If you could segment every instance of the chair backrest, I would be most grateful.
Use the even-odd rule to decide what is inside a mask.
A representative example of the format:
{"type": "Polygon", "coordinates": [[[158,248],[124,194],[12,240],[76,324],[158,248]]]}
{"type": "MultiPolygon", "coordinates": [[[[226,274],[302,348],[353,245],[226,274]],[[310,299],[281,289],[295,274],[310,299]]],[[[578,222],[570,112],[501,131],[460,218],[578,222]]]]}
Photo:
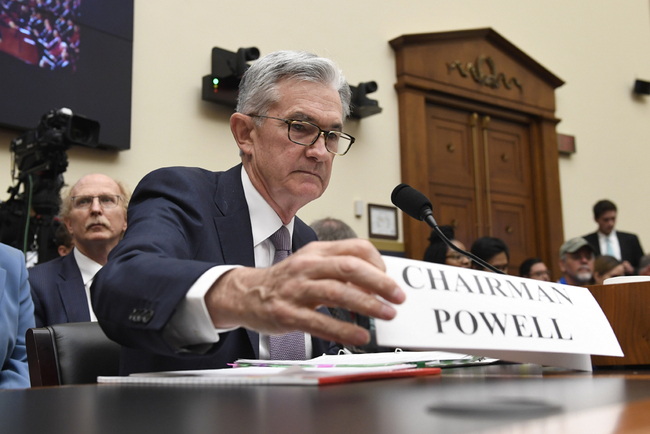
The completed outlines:
{"type": "Polygon", "coordinates": [[[78,322],[53,325],[41,328],[32,328],[27,330],[26,337],[27,353],[31,387],[60,385],[96,383],[99,375],[106,376],[119,375],[120,345],[108,339],[97,322],[78,322]]]}

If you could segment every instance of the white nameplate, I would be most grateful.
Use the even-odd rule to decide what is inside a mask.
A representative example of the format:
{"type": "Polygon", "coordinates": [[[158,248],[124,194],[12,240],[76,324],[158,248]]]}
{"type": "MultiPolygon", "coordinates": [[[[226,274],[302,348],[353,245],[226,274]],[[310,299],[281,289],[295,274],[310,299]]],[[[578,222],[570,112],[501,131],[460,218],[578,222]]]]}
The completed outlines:
{"type": "Polygon", "coordinates": [[[395,306],[399,314],[391,321],[375,320],[377,343],[382,346],[425,350],[438,349],[496,358],[516,362],[526,362],[591,371],[590,355],[624,356],[608,321],[597,302],[586,288],[566,285],[394,257],[384,256],[387,272],[406,292],[406,302],[395,306]]]}

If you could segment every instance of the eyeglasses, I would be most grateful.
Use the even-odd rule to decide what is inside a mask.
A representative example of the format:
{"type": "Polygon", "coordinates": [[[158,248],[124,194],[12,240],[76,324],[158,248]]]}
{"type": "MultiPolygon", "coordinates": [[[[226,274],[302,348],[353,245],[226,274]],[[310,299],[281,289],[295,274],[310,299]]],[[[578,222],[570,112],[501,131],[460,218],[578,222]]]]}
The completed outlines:
{"type": "Polygon", "coordinates": [[[464,259],[466,257],[458,253],[451,253],[446,255],[446,259],[448,259],[454,261],[460,261],[464,259]]]}
{"type": "Polygon", "coordinates": [[[97,198],[101,207],[107,209],[116,207],[122,198],[118,195],[107,195],[91,196],[73,196],[71,199],[74,208],[79,209],[87,209],[91,207],[93,203],[95,198],[97,198]]]}
{"type": "Polygon", "coordinates": [[[318,126],[310,122],[290,119],[284,119],[262,115],[248,114],[249,117],[256,118],[267,118],[282,121],[288,125],[288,139],[294,143],[304,146],[311,146],[317,141],[321,134],[323,134],[327,151],[336,155],[344,155],[348,152],[355,140],[355,138],[345,133],[338,131],[327,131],[322,129],[318,126]]]}
{"type": "Polygon", "coordinates": [[[590,250],[586,248],[584,248],[572,253],[567,253],[567,256],[571,258],[572,260],[577,261],[587,260],[588,261],[594,260],[595,256],[595,254],[590,250]]]}

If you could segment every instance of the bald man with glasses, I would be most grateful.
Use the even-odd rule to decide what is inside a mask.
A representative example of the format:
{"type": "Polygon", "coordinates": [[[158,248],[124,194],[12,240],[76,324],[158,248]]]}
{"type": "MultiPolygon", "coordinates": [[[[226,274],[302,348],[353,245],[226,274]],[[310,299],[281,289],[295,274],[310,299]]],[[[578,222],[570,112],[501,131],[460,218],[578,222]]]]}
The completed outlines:
{"type": "Polygon", "coordinates": [[[367,240],[355,239],[319,243],[313,230],[296,216],[298,209],[321,196],[329,184],[333,161],[349,152],[355,138],[343,132],[344,119],[349,115],[351,91],[334,62],[303,52],[284,51],[269,54],[252,63],[240,82],[237,111],[231,116],[230,127],[243,162],[223,173],[197,168],[164,168],[145,176],[137,187],[129,210],[129,227],[122,242],[111,253],[108,264],[99,272],[92,291],[93,301],[100,323],[108,336],[123,345],[120,373],[226,367],[239,358],[285,359],[305,359],[335,350],[331,341],[358,346],[369,342],[368,330],[330,317],[326,307],[339,307],[389,321],[397,313],[387,302],[402,303],[405,293],[386,274],[380,254],[367,240]]]}
{"type": "Polygon", "coordinates": [[[103,174],[92,174],[83,177],[71,188],[62,200],[60,214],[63,224],[72,237],[73,250],[68,255],[37,265],[29,270],[29,278],[35,309],[35,321],[37,327],[70,322],[97,321],[90,302],[90,287],[96,274],[107,262],[109,252],[117,245],[127,227],[126,212],[130,195],[122,184],[103,174]]]}

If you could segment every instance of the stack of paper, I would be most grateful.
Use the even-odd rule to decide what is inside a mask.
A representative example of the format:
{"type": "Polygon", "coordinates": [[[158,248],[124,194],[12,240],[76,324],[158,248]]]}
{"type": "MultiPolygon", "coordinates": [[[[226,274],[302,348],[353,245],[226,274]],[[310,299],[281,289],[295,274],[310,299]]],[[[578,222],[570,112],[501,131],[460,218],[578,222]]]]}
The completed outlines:
{"type": "Polygon", "coordinates": [[[176,371],[136,374],[118,377],[98,377],[98,383],[122,384],[240,385],[319,385],[393,378],[440,374],[440,366],[451,366],[474,363],[489,363],[495,360],[477,358],[460,354],[437,352],[396,352],[394,353],[350,354],[331,356],[323,356],[303,361],[269,360],[251,360],[243,359],[236,361],[233,368],[209,370],[176,371]]]}
{"type": "Polygon", "coordinates": [[[297,366],[317,368],[346,367],[352,367],[356,368],[389,366],[403,364],[412,364],[417,368],[432,367],[442,367],[492,363],[497,360],[463,354],[438,351],[398,351],[393,352],[354,354],[324,355],[312,359],[296,361],[290,360],[261,360],[243,359],[237,360],[233,366],[240,367],[257,366],[276,367],[297,366]]]}

